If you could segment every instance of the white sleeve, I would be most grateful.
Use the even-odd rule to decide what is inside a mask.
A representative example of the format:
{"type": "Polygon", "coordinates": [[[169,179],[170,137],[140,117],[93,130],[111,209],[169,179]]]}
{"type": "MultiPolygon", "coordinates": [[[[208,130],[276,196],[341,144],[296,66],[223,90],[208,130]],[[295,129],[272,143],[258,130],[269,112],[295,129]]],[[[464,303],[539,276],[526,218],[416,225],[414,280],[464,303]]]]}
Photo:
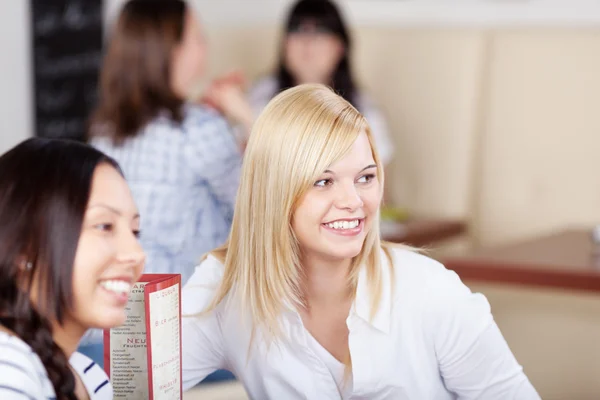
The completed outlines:
{"type": "Polygon", "coordinates": [[[424,320],[426,332],[431,334],[441,375],[448,390],[456,394],[460,400],[475,399],[498,400],[536,400],[540,398],[515,358],[493,319],[487,299],[481,294],[474,294],[463,284],[455,273],[440,266],[430,281],[424,320]]]}
{"type": "Polygon", "coordinates": [[[216,286],[215,281],[220,282],[219,276],[220,272],[215,266],[216,261],[210,257],[197,267],[195,272],[185,285],[182,291],[182,364],[183,388],[184,392],[193,387],[207,376],[218,369],[227,368],[222,334],[216,309],[210,313],[198,315],[210,304],[215,293],[216,286]]]}
{"type": "Polygon", "coordinates": [[[0,357],[0,399],[7,400],[21,400],[38,399],[45,400],[43,384],[40,380],[40,372],[36,368],[30,357],[14,348],[8,347],[0,346],[0,350],[2,354],[0,357]]]}
{"type": "Polygon", "coordinates": [[[381,110],[376,105],[376,104],[364,95],[359,95],[358,105],[360,109],[359,110],[363,115],[370,126],[374,141],[381,160],[384,166],[390,163],[393,157],[394,151],[394,146],[390,136],[387,122],[385,117],[381,110]]]}

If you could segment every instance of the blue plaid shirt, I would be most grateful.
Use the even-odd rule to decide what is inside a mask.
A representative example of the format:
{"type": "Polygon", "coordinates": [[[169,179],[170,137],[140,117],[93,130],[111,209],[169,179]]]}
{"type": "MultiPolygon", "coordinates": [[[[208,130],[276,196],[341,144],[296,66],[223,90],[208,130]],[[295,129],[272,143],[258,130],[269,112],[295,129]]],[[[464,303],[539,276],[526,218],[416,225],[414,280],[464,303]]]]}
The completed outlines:
{"type": "Polygon", "coordinates": [[[182,284],[190,277],[203,254],[224,243],[229,233],[235,198],[239,182],[241,156],[236,142],[225,120],[212,110],[197,105],[185,105],[184,118],[180,125],[165,116],[158,117],[150,123],[137,135],[120,146],[114,146],[110,140],[100,136],[92,139],[92,145],[117,160],[124,172],[141,215],[141,243],[147,255],[145,273],[182,273],[182,284]]]}

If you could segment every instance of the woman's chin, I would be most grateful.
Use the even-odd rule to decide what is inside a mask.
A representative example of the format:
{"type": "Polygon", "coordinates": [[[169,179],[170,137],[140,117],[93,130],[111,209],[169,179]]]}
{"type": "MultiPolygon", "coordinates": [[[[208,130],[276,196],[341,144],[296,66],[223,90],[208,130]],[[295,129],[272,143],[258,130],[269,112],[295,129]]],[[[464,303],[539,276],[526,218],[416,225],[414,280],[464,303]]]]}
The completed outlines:
{"type": "Polygon", "coordinates": [[[344,260],[351,259],[357,256],[361,253],[362,249],[362,245],[357,245],[353,246],[345,246],[339,247],[333,251],[333,249],[328,253],[329,258],[336,260],[344,260]]]}
{"type": "Polygon", "coordinates": [[[95,319],[94,324],[94,328],[103,329],[103,330],[108,329],[118,328],[126,322],[127,316],[124,310],[120,312],[114,311],[106,314],[95,319]]]}

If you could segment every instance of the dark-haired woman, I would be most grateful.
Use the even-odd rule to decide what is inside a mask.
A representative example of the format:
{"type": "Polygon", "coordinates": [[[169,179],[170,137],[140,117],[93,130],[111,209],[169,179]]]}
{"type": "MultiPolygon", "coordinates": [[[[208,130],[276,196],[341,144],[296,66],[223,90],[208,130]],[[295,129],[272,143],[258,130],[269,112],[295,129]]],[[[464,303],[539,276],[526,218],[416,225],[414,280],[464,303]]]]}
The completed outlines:
{"type": "Polygon", "coordinates": [[[198,19],[186,2],[181,0],[160,1],[130,0],[124,6],[113,28],[101,71],[99,104],[93,119],[91,130],[91,144],[117,160],[122,168],[144,219],[142,223],[143,236],[141,242],[147,255],[147,271],[151,273],[180,273],[184,283],[204,253],[225,242],[229,231],[241,163],[240,147],[225,120],[211,108],[186,102],[190,92],[204,73],[206,49],[198,19]]]}
{"type": "Polygon", "coordinates": [[[145,256],[138,242],[139,214],[128,187],[115,161],[96,150],[80,143],[36,138],[21,143],[0,157],[0,399],[112,399],[112,388],[100,367],[76,352],[79,341],[89,328],[108,329],[122,324],[126,319],[125,309],[130,289],[142,272],[145,256]],[[87,362],[85,374],[103,378],[90,388],[90,380],[73,373],[87,362]]]}
{"type": "Polygon", "coordinates": [[[237,123],[244,125],[253,118],[248,116],[248,107],[254,116],[258,116],[265,106],[275,95],[288,88],[305,83],[320,83],[331,87],[361,112],[369,123],[383,164],[387,165],[391,161],[394,151],[392,142],[389,136],[385,117],[372,100],[356,85],[351,66],[351,35],[336,4],[328,0],[300,0],[293,5],[287,18],[284,37],[281,44],[278,65],[274,74],[266,76],[256,82],[250,90],[247,97],[250,107],[246,106],[240,99],[241,95],[235,83],[215,84],[209,94],[211,102],[237,123]]]}

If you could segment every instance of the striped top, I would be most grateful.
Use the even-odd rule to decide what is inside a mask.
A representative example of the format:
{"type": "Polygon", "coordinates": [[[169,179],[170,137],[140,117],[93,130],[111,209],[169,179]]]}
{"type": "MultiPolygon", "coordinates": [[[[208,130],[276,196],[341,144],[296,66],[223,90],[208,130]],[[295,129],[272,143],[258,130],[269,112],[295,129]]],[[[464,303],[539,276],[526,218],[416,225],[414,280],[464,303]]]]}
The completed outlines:
{"type": "MultiPolygon", "coordinates": [[[[40,359],[30,346],[19,338],[0,330],[0,400],[51,400],[56,399],[54,388],[40,359]]],[[[70,360],[71,365],[80,377],[89,394],[91,400],[108,400],[113,398],[113,391],[112,386],[109,382],[107,376],[101,368],[87,357],[79,353],[74,353],[70,360]]]]}
{"type": "Polygon", "coordinates": [[[109,381],[108,377],[101,367],[88,357],[81,353],[75,352],[70,359],[70,364],[80,377],[89,395],[91,400],[113,400],[113,388],[109,381]]]}

